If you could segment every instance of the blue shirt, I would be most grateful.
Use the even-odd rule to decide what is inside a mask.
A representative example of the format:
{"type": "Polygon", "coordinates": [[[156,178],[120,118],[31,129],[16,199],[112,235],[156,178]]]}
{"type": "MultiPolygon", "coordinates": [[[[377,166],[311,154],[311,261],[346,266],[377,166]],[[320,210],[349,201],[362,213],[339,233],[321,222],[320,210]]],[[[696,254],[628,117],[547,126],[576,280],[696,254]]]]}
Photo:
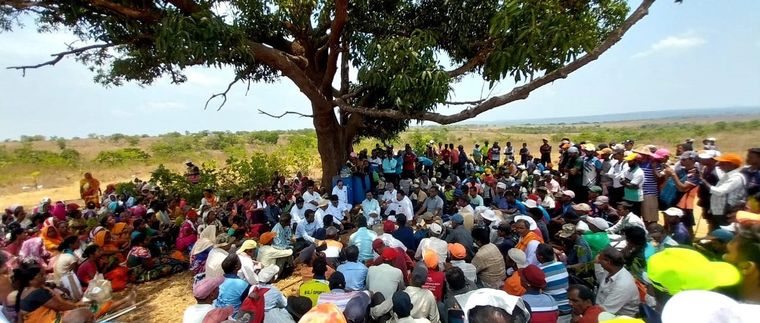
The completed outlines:
{"type": "Polygon", "coordinates": [[[405,226],[399,228],[391,234],[392,236],[400,241],[405,245],[407,249],[415,250],[415,244],[414,233],[411,228],[405,226]]]}
{"type": "Polygon", "coordinates": [[[288,249],[292,247],[291,240],[292,235],[292,231],[290,226],[284,227],[278,222],[271,231],[276,234],[276,235],[273,241],[273,246],[279,249],[288,249]]]}
{"type": "Polygon", "coordinates": [[[673,230],[673,232],[671,236],[674,240],[680,244],[687,244],[687,245],[691,243],[691,238],[689,233],[687,229],[684,225],[684,224],[679,222],[673,230]]]}
{"type": "Polygon", "coordinates": [[[379,215],[381,211],[378,200],[373,198],[372,200],[366,200],[368,199],[363,200],[361,204],[363,216],[368,219],[370,217],[370,213],[373,211],[379,215]]]}
{"type": "Polygon", "coordinates": [[[396,172],[396,168],[397,160],[394,158],[386,158],[382,160],[382,165],[383,173],[387,173],[389,174],[394,173],[396,172]]]}
{"type": "Polygon", "coordinates": [[[433,162],[432,160],[428,158],[423,156],[418,156],[420,157],[417,157],[418,162],[427,167],[433,166],[433,162]]]}
{"type": "Polygon", "coordinates": [[[359,248],[359,256],[358,261],[362,263],[367,260],[374,260],[374,252],[372,247],[372,243],[377,237],[375,232],[371,231],[364,227],[361,227],[354,233],[350,236],[348,244],[349,246],[354,245],[359,248]]]}
{"type": "Polygon", "coordinates": [[[232,316],[235,316],[239,310],[242,303],[243,295],[248,289],[250,286],[247,281],[240,278],[235,274],[224,274],[225,280],[219,287],[219,294],[217,298],[213,303],[214,307],[221,308],[229,306],[233,306],[234,311],[232,316]]]}
{"type": "Polygon", "coordinates": [[[353,290],[357,291],[361,290],[365,290],[365,283],[367,276],[368,271],[367,267],[363,264],[356,262],[346,262],[338,266],[336,270],[340,272],[344,275],[346,283],[346,290],[353,290]]]}

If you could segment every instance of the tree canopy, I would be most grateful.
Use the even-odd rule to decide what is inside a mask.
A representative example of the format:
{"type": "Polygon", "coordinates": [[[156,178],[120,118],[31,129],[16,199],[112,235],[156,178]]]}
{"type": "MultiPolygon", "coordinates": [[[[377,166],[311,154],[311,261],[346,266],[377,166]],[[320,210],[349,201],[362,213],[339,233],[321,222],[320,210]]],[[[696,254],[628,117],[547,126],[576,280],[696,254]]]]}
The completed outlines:
{"type": "Polygon", "coordinates": [[[175,83],[187,81],[183,71],[191,65],[233,69],[230,86],[207,103],[223,105],[230,87],[237,83],[271,82],[283,77],[293,82],[312,104],[313,117],[321,154],[331,154],[326,146],[337,146],[342,152],[334,157],[344,157],[353,142],[364,137],[390,139],[414,121],[429,121],[446,124],[462,121],[499,106],[528,97],[532,90],[562,78],[592,61],[618,41],[638,21],[646,15],[654,0],[644,0],[632,13],[625,0],[231,0],[77,0],[63,1],[41,0],[0,0],[0,28],[11,30],[22,15],[34,15],[39,31],[70,29],[85,45],[54,54],[52,60],[34,65],[10,67],[24,70],[55,64],[66,56],[73,56],[94,71],[96,82],[106,85],[119,85],[132,81],[146,86],[163,76],[175,83]],[[449,102],[452,86],[467,74],[474,74],[491,83],[510,78],[520,84],[509,92],[467,102],[449,102]],[[442,105],[462,106],[461,110],[451,115],[440,114],[435,110],[442,105]],[[349,78],[349,69],[356,69],[356,79],[349,78]]]}

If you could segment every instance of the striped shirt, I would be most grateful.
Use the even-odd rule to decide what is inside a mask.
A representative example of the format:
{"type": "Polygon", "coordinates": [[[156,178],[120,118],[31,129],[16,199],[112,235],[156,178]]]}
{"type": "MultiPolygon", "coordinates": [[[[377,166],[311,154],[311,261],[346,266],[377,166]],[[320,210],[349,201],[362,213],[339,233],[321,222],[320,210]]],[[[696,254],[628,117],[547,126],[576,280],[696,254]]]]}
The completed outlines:
{"type": "Polygon", "coordinates": [[[525,303],[527,303],[530,307],[531,323],[556,323],[558,319],[558,308],[556,303],[552,297],[544,293],[528,292],[521,297],[525,303]]]}
{"type": "Polygon", "coordinates": [[[571,313],[571,307],[570,307],[567,295],[567,290],[569,286],[569,277],[565,265],[561,262],[554,261],[554,262],[543,263],[538,266],[545,273],[547,285],[543,292],[553,297],[556,302],[559,309],[560,315],[563,315],[571,313]]]}
{"type": "Polygon", "coordinates": [[[643,194],[646,195],[658,195],[658,187],[657,178],[655,173],[658,172],[655,165],[652,161],[648,161],[640,164],[640,168],[644,171],[644,181],[642,186],[643,194]]]}

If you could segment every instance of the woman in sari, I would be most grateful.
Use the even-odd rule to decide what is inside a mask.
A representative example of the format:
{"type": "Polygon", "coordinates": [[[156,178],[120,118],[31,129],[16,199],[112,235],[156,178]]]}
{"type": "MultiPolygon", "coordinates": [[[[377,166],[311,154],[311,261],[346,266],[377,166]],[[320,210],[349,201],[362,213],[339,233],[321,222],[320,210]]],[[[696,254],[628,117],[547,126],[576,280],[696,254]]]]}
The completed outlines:
{"type": "Polygon", "coordinates": [[[208,256],[214,245],[216,237],[216,227],[212,226],[202,231],[198,239],[193,246],[190,253],[190,268],[195,276],[194,281],[200,281],[205,275],[205,267],[208,256]]]}
{"type": "Polygon", "coordinates": [[[80,180],[80,195],[85,203],[92,202],[96,204],[96,206],[100,206],[100,198],[99,198],[101,191],[100,186],[100,182],[91,175],[91,173],[85,173],[84,178],[80,180]]]}
{"type": "Polygon", "coordinates": [[[65,237],[66,238],[68,235],[68,223],[64,221],[60,222],[53,217],[51,217],[44,221],[43,226],[40,232],[40,236],[42,239],[46,250],[50,253],[54,255],[58,255],[58,247],[65,237]]]}
{"type": "Polygon", "coordinates": [[[44,248],[43,241],[41,237],[34,237],[24,241],[19,252],[19,256],[22,262],[31,262],[36,264],[40,268],[41,268],[46,272],[52,271],[52,267],[48,263],[50,255],[44,248]]]}
{"type": "Polygon", "coordinates": [[[38,322],[42,323],[55,322],[61,322],[64,312],[82,307],[88,307],[87,303],[79,302],[74,303],[66,300],[45,286],[45,271],[34,265],[23,264],[20,268],[14,270],[14,280],[18,288],[15,297],[15,308],[18,315],[18,322],[38,322]]]}
{"type": "Polygon", "coordinates": [[[127,264],[129,271],[129,280],[134,283],[140,283],[149,281],[183,271],[187,268],[186,264],[170,257],[164,257],[154,258],[146,246],[146,236],[141,233],[135,236],[131,242],[132,247],[127,256],[127,264]]]}
{"type": "Polygon", "coordinates": [[[66,205],[61,201],[57,201],[55,205],[53,207],[51,211],[51,214],[56,220],[61,221],[65,221],[66,219],[66,205]]]}
{"type": "Polygon", "coordinates": [[[196,241],[198,236],[196,227],[195,222],[197,219],[197,215],[196,211],[191,209],[191,210],[187,212],[185,220],[179,230],[179,235],[176,240],[176,249],[184,253],[188,251],[189,247],[193,245],[196,241]]]}
{"type": "Polygon", "coordinates": [[[5,246],[4,244],[3,250],[13,257],[18,255],[22,245],[25,240],[27,239],[28,235],[26,231],[22,227],[16,226],[11,228],[10,233],[10,239],[6,241],[5,246]]]}
{"type": "Polygon", "coordinates": [[[110,231],[104,229],[97,232],[92,242],[99,247],[101,251],[103,259],[101,261],[104,274],[104,278],[112,281],[112,288],[114,292],[125,288],[127,283],[127,269],[121,265],[125,260],[125,258],[118,246],[114,244],[110,231]]]}

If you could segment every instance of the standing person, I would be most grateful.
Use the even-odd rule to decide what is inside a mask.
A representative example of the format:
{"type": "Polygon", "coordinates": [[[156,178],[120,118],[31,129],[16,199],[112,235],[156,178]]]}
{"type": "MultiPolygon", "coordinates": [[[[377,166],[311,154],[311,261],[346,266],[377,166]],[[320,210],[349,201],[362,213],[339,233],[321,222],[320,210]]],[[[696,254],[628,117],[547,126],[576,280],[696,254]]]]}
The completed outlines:
{"type": "Polygon", "coordinates": [[[679,157],[680,169],[676,169],[668,167],[664,170],[664,174],[670,177],[681,196],[676,202],[676,206],[684,211],[682,222],[692,237],[694,233],[693,228],[696,224],[693,211],[699,187],[701,183],[696,163],[698,157],[696,153],[692,151],[686,151],[679,157]]]}
{"type": "Polygon", "coordinates": [[[512,161],[514,161],[514,146],[512,146],[512,143],[508,141],[506,144],[506,146],[504,148],[505,162],[512,161]]]}
{"type": "Polygon", "coordinates": [[[548,165],[551,161],[551,152],[552,148],[549,144],[548,142],[548,138],[543,138],[542,141],[543,142],[541,146],[540,147],[541,161],[544,165],[548,165]]]}
{"type": "Polygon", "coordinates": [[[631,204],[633,213],[640,214],[641,210],[641,204],[644,198],[643,189],[642,187],[645,179],[644,171],[639,166],[639,156],[635,153],[631,153],[623,159],[628,163],[628,168],[621,172],[619,176],[620,182],[624,188],[624,192],[622,200],[631,204]]]}
{"type": "Polygon", "coordinates": [[[522,146],[519,151],[520,157],[520,164],[522,165],[526,165],[529,160],[530,153],[526,143],[522,143],[522,146]]]}
{"type": "Polygon", "coordinates": [[[488,150],[488,158],[492,167],[498,167],[501,157],[501,147],[500,147],[498,142],[494,142],[492,147],[488,150]]]}
{"type": "Polygon", "coordinates": [[[578,148],[574,146],[572,146],[567,149],[565,161],[564,173],[567,174],[567,189],[574,192],[574,196],[573,201],[577,203],[587,203],[587,194],[588,190],[584,183],[584,161],[582,157],[580,157],[580,152],[578,148]]]}
{"type": "Polygon", "coordinates": [[[382,161],[382,167],[383,175],[385,179],[386,183],[392,183],[396,184],[398,182],[398,178],[396,174],[396,170],[398,161],[393,154],[392,149],[389,149],[386,154],[382,161]]]}
{"type": "Polygon", "coordinates": [[[624,149],[619,144],[614,147],[613,153],[610,160],[611,166],[607,174],[610,179],[611,177],[611,185],[609,193],[610,202],[612,206],[616,206],[618,202],[622,201],[624,194],[624,186],[621,182],[623,170],[627,170],[628,164],[624,159],[624,149]]]}
{"type": "Polygon", "coordinates": [[[599,173],[599,182],[602,189],[602,195],[609,196],[612,188],[612,183],[613,181],[609,174],[609,172],[613,165],[617,161],[611,158],[613,152],[611,148],[602,148],[599,153],[599,157],[598,157],[602,164],[601,169],[599,173]]]}
{"type": "Polygon", "coordinates": [[[717,167],[717,163],[714,158],[717,156],[715,151],[705,151],[698,154],[698,160],[701,167],[698,171],[700,175],[700,185],[697,194],[698,198],[697,205],[702,208],[702,217],[707,221],[709,233],[720,227],[714,223],[711,208],[711,194],[708,185],[716,185],[719,179],[720,171],[717,167]]]}
{"type": "Polygon", "coordinates": [[[91,202],[98,206],[100,205],[100,195],[102,192],[100,186],[100,182],[93,177],[91,173],[88,172],[84,174],[84,178],[80,180],[79,184],[80,192],[80,197],[84,200],[85,204],[91,202]]]}
{"type": "Polygon", "coordinates": [[[480,148],[480,145],[476,143],[473,149],[472,154],[473,161],[477,164],[475,165],[482,165],[483,160],[482,159],[483,155],[480,148]]]}
{"type": "Polygon", "coordinates": [[[746,160],[747,166],[743,168],[741,172],[746,178],[746,188],[748,199],[748,207],[750,211],[756,213],[760,212],[760,148],[750,148],[747,153],[746,160]]]}
{"type": "Polygon", "coordinates": [[[641,186],[642,196],[642,200],[640,214],[645,223],[654,223],[659,221],[659,204],[658,197],[659,195],[658,180],[657,176],[659,163],[654,155],[643,152],[638,154],[641,159],[638,164],[640,169],[643,170],[644,180],[641,186]]]}
{"type": "Polygon", "coordinates": [[[412,150],[411,146],[407,143],[405,146],[405,151],[403,156],[403,160],[402,177],[406,179],[413,178],[415,177],[415,173],[417,157],[415,153],[412,150]]]}
{"type": "Polygon", "coordinates": [[[742,159],[738,154],[728,153],[715,158],[717,165],[724,173],[715,185],[712,185],[703,178],[706,187],[711,194],[710,199],[711,212],[714,225],[728,225],[728,221],[727,216],[734,211],[741,208],[745,205],[747,192],[745,188],[746,179],[741,172],[741,167],[743,163],[742,159]]]}

